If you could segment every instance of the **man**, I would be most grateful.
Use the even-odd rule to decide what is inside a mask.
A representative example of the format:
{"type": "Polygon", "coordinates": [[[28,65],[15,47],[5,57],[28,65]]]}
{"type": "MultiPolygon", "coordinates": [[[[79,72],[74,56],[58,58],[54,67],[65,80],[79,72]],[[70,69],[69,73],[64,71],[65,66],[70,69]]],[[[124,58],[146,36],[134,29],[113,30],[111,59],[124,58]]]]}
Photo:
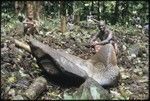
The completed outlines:
{"type": "Polygon", "coordinates": [[[74,27],[73,20],[74,22],[74,18],[73,15],[68,15],[67,20],[67,27],[69,31],[73,31],[74,27]]]}
{"type": "Polygon", "coordinates": [[[36,27],[37,27],[37,23],[35,20],[34,21],[32,16],[28,16],[28,17],[24,22],[23,20],[24,28],[24,34],[30,34],[28,35],[33,34],[31,35],[38,33],[39,32],[36,27]]]}
{"type": "Polygon", "coordinates": [[[25,16],[23,14],[19,13],[18,16],[18,20],[21,22],[23,22],[25,18],[25,16]]]}
{"type": "Polygon", "coordinates": [[[116,52],[117,54],[118,50],[117,43],[115,43],[115,41],[114,37],[112,33],[113,32],[109,30],[104,21],[100,21],[98,25],[98,27],[100,31],[94,35],[90,41],[91,46],[94,46],[96,52],[98,52],[100,49],[101,45],[104,45],[110,43],[113,45],[116,52]],[[101,42],[96,41],[99,37],[100,41],[101,42]]]}
{"type": "Polygon", "coordinates": [[[148,36],[149,28],[149,23],[146,23],[143,27],[142,32],[144,35],[145,33],[147,37],[148,36]]]}
{"type": "Polygon", "coordinates": [[[91,20],[93,19],[93,16],[90,11],[90,15],[87,16],[87,27],[90,27],[90,23],[91,24],[95,21],[91,20]]]}
{"type": "Polygon", "coordinates": [[[141,23],[141,19],[138,15],[137,17],[137,13],[133,18],[133,25],[137,28],[141,29],[142,28],[141,23]]]}

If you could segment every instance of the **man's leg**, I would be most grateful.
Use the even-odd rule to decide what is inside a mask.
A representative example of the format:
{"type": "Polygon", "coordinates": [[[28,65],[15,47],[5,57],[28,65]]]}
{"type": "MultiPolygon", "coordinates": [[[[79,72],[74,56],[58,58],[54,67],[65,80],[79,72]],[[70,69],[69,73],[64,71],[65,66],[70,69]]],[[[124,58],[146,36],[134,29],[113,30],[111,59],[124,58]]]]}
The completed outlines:
{"type": "Polygon", "coordinates": [[[116,54],[117,55],[119,51],[117,43],[116,43],[113,41],[109,42],[112,44],[115,50],[116,54]]]}
{"type": "MultiPolygon", "coordinates": [[[[101,45],[95,45],[94,48],[96,53],[99,52],[99,51],[101,47],[101,45]]],[[[98,43],[98,41],[93,42],[96,43],[98,43]]]]}
{"type": "Polygon", "coordinates": [[[117,43],[114,43],[114,46],[113,44],[116,54],[117,55],[119,51],[117,43]]]}

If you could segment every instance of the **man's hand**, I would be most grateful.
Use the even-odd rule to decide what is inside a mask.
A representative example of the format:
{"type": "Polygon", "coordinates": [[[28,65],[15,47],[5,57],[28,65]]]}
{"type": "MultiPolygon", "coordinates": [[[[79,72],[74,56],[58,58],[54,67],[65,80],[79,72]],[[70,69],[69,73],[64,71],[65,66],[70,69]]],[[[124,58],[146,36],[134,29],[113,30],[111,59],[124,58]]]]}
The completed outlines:
{"type": "Polygon", "coordinates": [[[94,48],[95,48],[95,52],[99,52],[99,51],[101,47],[101,45],[95,45],[94,48]]]}
{"type": "Polygon", "coordinates": [[[25,24],[29,24],[34,25],[34,23],[32,22],[22,22],[25,24]]]}
{"type": "Polygon", "coordinates": [[[90,45],[93,46],[98,45],[100,43],[98,41],[94,41],[93,43],[92,41],[90,45]]]}
{"type": "Polygon", "coordinates": [[[100,42],[96,41],[92,42],[91,41],[91,46],[93,46],[95,50],[95,52],[98,52],[99,51],[101,47],[100,42]]]}

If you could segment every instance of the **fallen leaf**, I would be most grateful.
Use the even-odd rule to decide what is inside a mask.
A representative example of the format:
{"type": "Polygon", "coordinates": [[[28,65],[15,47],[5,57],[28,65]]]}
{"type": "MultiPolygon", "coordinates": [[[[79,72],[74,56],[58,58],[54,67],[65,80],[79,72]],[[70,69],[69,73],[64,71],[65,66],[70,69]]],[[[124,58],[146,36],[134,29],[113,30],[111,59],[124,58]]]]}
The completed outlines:
{"type": "Polygon", "coordinates": [[[14,83],[16,81],[16,77],[12,76],[13,77],[9,77],[8,80],[9,83],[14,83]]]}

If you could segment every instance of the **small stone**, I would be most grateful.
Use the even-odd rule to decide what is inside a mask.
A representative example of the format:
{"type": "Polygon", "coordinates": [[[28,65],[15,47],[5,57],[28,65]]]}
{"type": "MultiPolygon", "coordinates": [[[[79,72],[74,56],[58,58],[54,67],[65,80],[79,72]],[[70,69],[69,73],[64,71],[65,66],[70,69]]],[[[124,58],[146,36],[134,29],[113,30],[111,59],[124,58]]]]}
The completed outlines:
{"type": "Polygon", "coordinates": [[[141,71],[138,67],[137,69],[134,69],[133,72],[136,73],[140,72],[141,71]]]}
{"type": "Polygon", "coordinates": [[[113,94],[115,96],[121,96],[119,95],[121,94],[116,91],[114,91],[110,90],[111,94],[113,94]]]}
{"type": "MultiPolygon", "coordinates": [[[[38,33],[41,35],[43,35],[43,32],[41,31],[38,33]]],[[[49,36],[49,33],[48,34],[49,36]]],[[[47,34],[46,33],[46,35],[47,35],[47,34]]]]}
{"type": "Polygon", "coordinates": [[[10,89],[8,93],[8,95],[13,96],[15,96],[15,90],[14,89],[10,89]]]}
{"type": "Polygon", "coordinates": [[[143,72],[141,71],[137,73],[141,76],[143,75],[143,72]]]}
{"type": "Polygon", "coordinates": [[[18,96],[14,96],[12,100],[24,100],[24,98],[20,95],[16,95],[18,96]]]}
{"type": "Polygon", "coordinates": [[[5,92],[8,92],[10,90],[10,86],[8,86],[7,88],[6,86],[5,92]]]}
{"type": "Polygon", "coordinates": [[[123,46],[123,50],[126,50],[126,46],[124,44],[123,46]]]}
{"type": "Polygon", "coordinates": [[[71,53],[72,51],[69,47],[66,51],[66,53],[71,53]]]}
{"type": "Polygon", "coordinates": [[[12,76],[13,77],[8,78],[8,82],[10,83],[14,83],[16,81],[16,77],[12,76]]]}
{"type": "Polygon", "coordinates": [[[121,86],[124,86],[125,84],[126,83],[121,83],[121,86]]]}
{"type": "Polygon", "coordinates": [[[123,74],[122,72],[121,77],[122,79],[126,79],[130,78],[128,74],[123,74]]]}
{"type": "Polygon", "coordinates": [[[141,62],[140,58],[137,58],[137,63],[141,63],[141,62]]]}
{"type": "Polygon", "coordinates": [[[146,57],[146,54],[143,54],[143,57],[146,57]]]}
{"type": "Polygon", "coordinates": [[[26,74],[21,70],[19,70],[19,72],[21,76],[22,77],[26,77],[28,75],[26,74]]]}
{"type": "Polygon", "coordinates": [[[131,58],[135,58],[136,56],[136,54],[131,54],[131,58]]]}
{"type": "Polygon", "coordinates": [[[149,69],[148,67],[143,67],[142,71],[143,69],[143,74],[148,74],[149,72],[148,68],[149,69]]]}
{"type": "Polygon", "coordinates": [[[128,59],[131,60],[131,56],[127,56],[128,59]]]}

